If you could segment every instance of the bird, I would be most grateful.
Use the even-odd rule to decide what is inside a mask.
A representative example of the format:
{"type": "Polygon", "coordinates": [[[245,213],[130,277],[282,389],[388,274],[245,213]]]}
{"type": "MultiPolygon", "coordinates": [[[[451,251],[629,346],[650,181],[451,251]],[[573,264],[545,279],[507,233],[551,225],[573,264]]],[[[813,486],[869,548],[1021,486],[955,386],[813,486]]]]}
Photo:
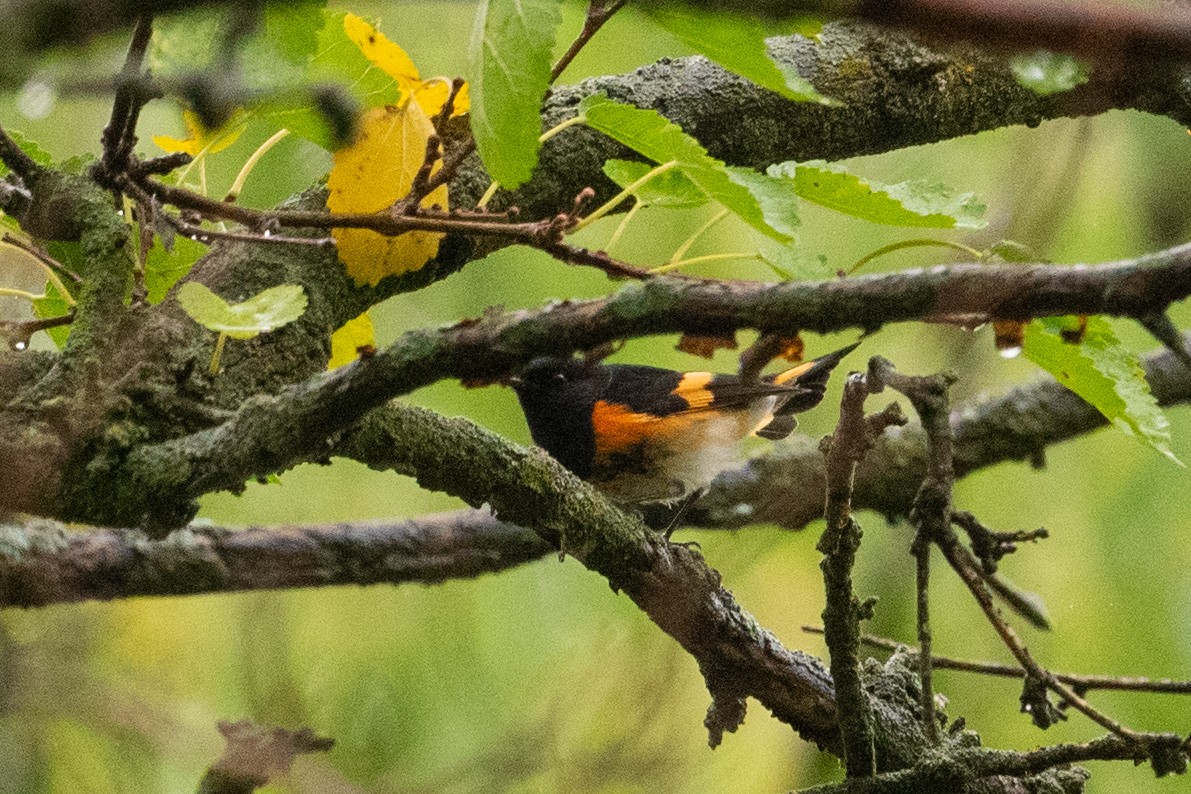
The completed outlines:
{"type": "Polygon", "coordinates": [[[588,481],[620,505],[635,506],[658,503],[679,507],[666,530],[667,540],[686,509],[705,492],[714,477],[737,462],[741,442],[751,434],[774,441],[788,436],[798,424],[794,414],[814,407],[822,400],[831,371],[858,346],[859,342],[772,375],[746,380],[736,375],[680,371],[634,364],[610,364],[570,357],[540,357],[531,361],[509,381],[518,398],[534,442],[574,474],[588,481]]]}

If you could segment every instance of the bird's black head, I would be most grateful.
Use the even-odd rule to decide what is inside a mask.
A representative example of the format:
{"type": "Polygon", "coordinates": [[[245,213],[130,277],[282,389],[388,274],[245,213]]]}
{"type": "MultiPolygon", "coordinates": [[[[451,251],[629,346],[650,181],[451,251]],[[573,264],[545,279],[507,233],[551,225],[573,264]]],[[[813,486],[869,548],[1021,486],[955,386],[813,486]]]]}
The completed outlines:
{"type": "Polygon", "coordinates": [[[607,370],[599,365],[572,358],[544,357],[532,361],[510,382],[518,396],[534,441],[580,477],[589,477],[594,453],[592,411],[608,378],[607,370]]]}
{"type": "Polygon", "coordinates": [[[528,363],[518,375],[512,379],[513,388],[521,395],[544,395],[552,392],[567,391],[590,377],[590,368],[584,361],[572,358],[550,357],[539,357],[528,363]]]}

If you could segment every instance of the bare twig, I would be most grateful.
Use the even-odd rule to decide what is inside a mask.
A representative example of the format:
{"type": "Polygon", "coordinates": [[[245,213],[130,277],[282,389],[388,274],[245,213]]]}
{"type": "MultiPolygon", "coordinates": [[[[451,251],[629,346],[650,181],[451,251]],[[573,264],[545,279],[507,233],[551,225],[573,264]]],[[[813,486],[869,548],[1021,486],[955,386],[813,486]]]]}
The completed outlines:
{"type": "Polygon", "coordinates": [[[951,514],[951,492],[954,478],[952,460],[953,439],[950,426],[947,391],[955,376],[912,377],[900,374],[883,358],[875,357],[870,361],[869,372],[876,392],[887,386],[907,396],[911,401],[927,434],[927,474],[915,498],[910,517],[916,528],[916,534],[910,550],[916,559],[916,585],[917,631],[919,643],[919,668],[924,729],[931,740],[937,742],[939,737],[935,709],[930,661],[932,639],[929,623],[929,596],[930,548],[944,530],[950,530],[951,514]]]}
{"type": "Polygon", "coordinates": [[[832,436],[825,438],[821,447],[826,458],[827,480],[825,512],[826,526],[817,547],[824,556],[820,566],[823,573],[826,595],[823,617],[830,657],[830,667],[840,714],[840,728],[848,778],[869,777],[876,773],[877,765],[874,751],[871,706],[862,681],[858,639],[866,610],[854,593],[851,572],[862,535],[860,527],[851,514],[851,493],[856,466],[878,436],[890,425],[904,424],[905,418],[895,404],[866,421],[863,411],[869,387],[864,374],[853,373],[847,380],[838,423],[832,436]]]}
{"type": "Polygon", "coordinates": [[[142,15],[137,19],[121,73],[117,80],[117,88],[113,101],[110,119],[102,134],[102,171],[110,177],[120,173],[125,169],[137,140],[135,131],[140,112],[146,102],[160,93],[142,74],[141,68],[152,33],[152,16],[142,15]]]}
{"type": "Polygon", "coordinates": [[[20,352],[28,349],[33,334],[37,332],[67,325],[73,322],[76,314],[70,313],[56,317],[23,321],[0,321],[0,333],[3,333],[11,350],[20,352]]]}
{"type": "Polygon", "coordinates": [[[15,174],[23,180],[28,181],[42,169],[8,134],[0,125],[0,160],[15,174]]]}
{"type": "MultiPolygon", "coordinates": [[[[951,524],[951,495],[954,479],[952,459],[952,435],[946,394],[951,377],[918,378],[901,375],[885,360],[875,356],[870,365],[870,377],[907,395],[919,414],[927,439],[928,475],[919,491],[911,516],[928,541],[938,545],[944,556],[971,592],[992,626],[1024,670],[1023,709],[1030,713],[1036,724],[1044,728],[1063,715],[1052,706],[1045,696],[1046,689],[1055,692],[1063,701],[1111,732],[1143,749],[1159,774],[1187,765],[1187,751],[1180,737],[1173,734],[1144,733],[1132,730],[1097,709],[1071,687],[1056,678],[1035,661],[1016,633],[1003,618],[995,605],[975,559],[962,545],[951,524]]],[[[929,650],[923,650],[921,663],[925,669],[930,670],[929,650]]]]}
{"type": "MultiPolygon", "coordinates": [[[[1080,694],[1095,690],[1141,692],[1147,693],[1191,695],[1191,680],[1156,679],[1132,676],[1086,675],[1051,671],[1052,675],[1058,680],[1068,684],[1080,694]]],[[[931,656],[931,665],[936,669],[946,669],[1021,680],[1026,674],[1021,666],[987,661],[966,660],[936,654],[931,656]]],[[[860,641],[865,645],[893,652],[906,648],[905,644],[889,638],[868,634],[861,634],[860,641]]],[[[813,626],[801,626],[802,631],[812,634],[824,634],[824,628],[813,626]]]]}
{"type": "Polygon", "coordinates": [[[552,69],[550,77],[550,83],[555,82],[583,48],[595,35],[606,22],[625,4],[625,0],[614,0],[610,2],[603,0],[590,0],[583,27],[566,51],[555,64],[552,69]]]}

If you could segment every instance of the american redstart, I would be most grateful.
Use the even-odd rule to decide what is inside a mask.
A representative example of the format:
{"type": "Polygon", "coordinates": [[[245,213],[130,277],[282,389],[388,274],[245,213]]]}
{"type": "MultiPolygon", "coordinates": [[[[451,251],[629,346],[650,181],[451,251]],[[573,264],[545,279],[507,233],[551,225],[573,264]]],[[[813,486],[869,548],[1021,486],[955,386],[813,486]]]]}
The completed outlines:
{"type": "Polygon", "coordinates": [[[735,375],[676,371],[640,365],[604,364],[572,358],[537,358],[511,381],[527,419],[533,440],[576,475],[591,482],[619,503],[636,504],[655,502],[674,503],[688,497],[680,511],[703,492],[715,476],[735,463],[740,442],[750,434],[774,440],[786,437],[798,424],[793,414],[812,408],[822,400],[830,373],[842,358],[858,346],[854,344],[779,373],[746,381],[735,375]]]}

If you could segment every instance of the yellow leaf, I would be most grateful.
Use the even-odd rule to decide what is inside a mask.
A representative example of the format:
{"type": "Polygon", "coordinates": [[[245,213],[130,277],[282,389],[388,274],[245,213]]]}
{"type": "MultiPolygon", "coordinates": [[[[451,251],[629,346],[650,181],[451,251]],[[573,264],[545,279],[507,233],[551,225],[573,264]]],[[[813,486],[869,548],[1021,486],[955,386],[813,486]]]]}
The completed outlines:
{"type": "Polygon", "coordinates": [[[332,334],[331,341],[331,355],[328,365],[328,370],[334,369],[354,361],[358,357],[360,348],[369,348],[375,346],[374,328],[369,312],[365,312],[354,319],[349,321],[332,334]]]}
{"type": "MultiPolygon", "coordinates": [[[[414,98],[428,116],[433,116],[439,112],[449,95],[451,81],[444,78],[432,78],[420,83],[414,94],[414,98]]],[[[456,96],[453,108],[452,117],[459,116],[469,112],[470,106],[468,86],[465,82],[456,96]]]]}
{"type": "Polygon", "coordinates": [[[185,140],[162,135],[153,137],[153,142],[167,152],[185,152],[195,157],[205,150],[209,154],[218,152],[231,146],[239,138],[246,126],[242,124],[235,126],[240,117],[238,112],[230,123],[217,130],[209,130],[202,125],[197,114],[189,110],[183,110],[183,119],[188,134],[185,140]]]}
{"type": "MultiPolygon", "coordinates": [[[[441,77],[433,78],[423,81],[413,61],[404,50],[369,23],[357,15],[349,13],[344,16],[345,33],[361,51],[368,60],[398,82],[405,101],[414,98],[428,117],[433,116],[441,109],[449,94],[451,80],[441,77]]],[[[469,102],[466,84],[457,96],[452,115],[457,117],[469,111],[469,102]]]]}
{"type": "MultiPolygon", "coordinates": [[[[408,194],[414,178],[424,160],[426,143],[433,130],[431,122],[418,104],[411,102],[402,107],[388,106],[369,110],[361,117],[359,137],[353,145],[335,152],[328,180],[328,209],[333,213],[373,213],[383,211],[408,194]]],[[[416,271],[437,253],[441,233],[414,231],[392,237],[361,229],[334,229],[332,233],[337,242],[339,255],[350,275],[360,284],[374,285],[387,275],[416,271]]],[[[428,207],[436,204],[446,210],[448,197],[445,184],[423,199],[422,205],[428,207]]]]}

